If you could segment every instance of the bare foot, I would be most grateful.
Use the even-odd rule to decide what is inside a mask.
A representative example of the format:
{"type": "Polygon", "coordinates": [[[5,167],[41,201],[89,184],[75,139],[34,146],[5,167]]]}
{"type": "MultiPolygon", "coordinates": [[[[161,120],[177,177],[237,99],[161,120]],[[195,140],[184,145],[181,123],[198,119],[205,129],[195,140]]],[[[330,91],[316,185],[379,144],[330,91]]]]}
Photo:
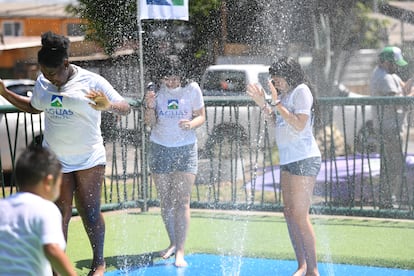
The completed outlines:
{"type": "Polygon", "coordinates": [[[316,270],[314,271],[308,271],[305,276],[319,276],[319,272],[316,270]]]}
{"type": "Polygon", "coordinates": [[[88,276],[104,276],[104,274],[106,267],[105,269],[105,264],[103,264],[99,265],[93,266],[88,274],[88,276]]]}
{"type": "Polygon", "coordinates": [[[184,257],[184,254],[182,252],[178,252],[178,250],[176,253],[175,266],[180,267],[187,267],[188,265],[189,264],[185,261],[184,257]]]}
{"type": "Polygon", "coordinates": [[[304,276],[306,272],[306,268],[298,268],[298,270],[291,276],[304,276]]]}
{"type": "Polygon", "coordinates": [[[168,259],[169,258],[175,254],[175,246],[169,246],[169,247],[165,249],[158,252],[158,256],[164,259],[168,259]]]}

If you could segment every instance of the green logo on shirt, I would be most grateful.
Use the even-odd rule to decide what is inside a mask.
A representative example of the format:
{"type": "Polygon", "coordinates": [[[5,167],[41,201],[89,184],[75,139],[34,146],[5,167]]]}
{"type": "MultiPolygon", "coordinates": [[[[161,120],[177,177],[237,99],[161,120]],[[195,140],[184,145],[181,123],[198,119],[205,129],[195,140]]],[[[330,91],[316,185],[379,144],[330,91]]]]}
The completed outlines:
{"type": "Polygon", "coordinates": [[[63,100],[63,96],[53,95],[51,99],[51,106],[54,107],[63,107],[63,103],[62,105],[63,100]]]}
{"type": "Polygon", "coordinates": [[[172,109],[175,110],[179,108],[178,100],[176,99],[172,99],[168,100],[168,109],[172,109]]]}

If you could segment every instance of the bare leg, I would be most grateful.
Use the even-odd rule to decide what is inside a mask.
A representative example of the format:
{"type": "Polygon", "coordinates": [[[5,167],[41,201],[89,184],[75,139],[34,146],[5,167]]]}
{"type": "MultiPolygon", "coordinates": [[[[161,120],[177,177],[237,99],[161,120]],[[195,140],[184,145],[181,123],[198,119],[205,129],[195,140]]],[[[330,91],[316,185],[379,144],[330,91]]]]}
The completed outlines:
{"type": "Polygon", "coordinates": [[[74,174],[72,173],[64,173],[62,179],[61,192],[59,198],[55,202],[62,214],[62,226],[65,239],[67,242],[68,232],[68,227],[70,220],[72,216],[72,209],[73,195],[76,184],[74,174]]]}
{"type": "Polygon", "coordinates": [[[160,199],[161,215],[170,241],[170,245],[165,249],[158,252],[159,256],[166,259],[175,253],[175,226],[174,207],[173,187],[171,183],[173,180],[173,174],[154,174],[154,178],[155,184],[157,188],[158,195],[160,199]]]}
{"type": "Polygon", "coordinates": [[[89,169],[76,172],[76,178],[77,186],[75,190],[75,201],[77,209],[81,217],[93,251],[93,259],[90,272],[88,275],[100,276],[104,274],[105,270],[104,249],[105,225],[103,217],[100,210],[101,204],[101,193],[105,167],[103,166],[96,166],[96,167],[89,169]]]}
{"type": "MultiPolygon", "coordinates": [[[[60,194],[59,198],[57,199],[55,203],[58,207],[62,215],[62,229],[66,243],[68,238],[68,228],[72,215],[72,209],[73,195],[76,184],[75,182],[75,178],[73,173],[64,173],[62,178],[62,182],[60,194]]],[[[53,276],[58,275],[59,274],[53,271],[53,276]]]]}
{"type": "Polygon", "coordinates": [[[183,256],[185,255],[184,248],[190,220],[190,199],[191,189],[195,179],[195,174],[178,172],[176,173],[154,175],[155,184],[156,184],[161,203],[161,213],[170,241],[170,245],[166,249],[159,252],[159,255],[164,258],[169,258],[174,252],[176,255],[175,266],[188,266],[183,256]]]}
{"type": "Polygon", "coordinates": [[[175,265],[179,267],[187,266],[188,265],[184,258],[185,252],[185,244],[187,236],[190,220],[190,203],[191,189],[193,184],[195,180],[195,175],[188,173],[176,173],[175,176],[176,187],[175,204],[175,222],[176,254],[175,265]]]}
{"type": "Polygon", "coordinates": [[[315,177],[309,177],[292,175],[287,172],[282,172],[282,189],[284,206],[284,213],[293,247],[295,252],[298,263],[298,269],[293,275],[297,276],[302,275],[319,275],[317,267],[316,248],[315,234],[309,217],[309,210],[311,203],[311,199],[315,182],[315,177]]]}

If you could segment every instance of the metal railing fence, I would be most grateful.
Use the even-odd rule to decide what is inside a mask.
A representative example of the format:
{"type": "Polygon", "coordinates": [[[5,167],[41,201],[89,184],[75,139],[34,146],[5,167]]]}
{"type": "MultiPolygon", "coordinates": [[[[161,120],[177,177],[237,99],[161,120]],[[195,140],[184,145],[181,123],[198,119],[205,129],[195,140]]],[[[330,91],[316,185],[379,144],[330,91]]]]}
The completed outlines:
{"type": "MultiPolygon", "coordinates": [[[[315,134],[323,156],[322,168],[318,176],[314,194],[312,212],[328,214],[355,215],[385,217],[414,218],[414,137],[412,140],[411,121],[414,99],[410,97],[376,97],[342,98],[318,98],[320,118],[315,127],[315,134]],[[398,179],[390,179],[388,175],[395,175],[387,155],[386,145],[391,139],[385,136],[386,124],[381,122],[378,128],[374,127],[377,119],[387,117],[390,112],[395,115],[395,121],[403,126],[401,134],[395,136],[401,149],[401,166],[398,179]],[[406,119],[400,123],[401,114],[405,114],[406,119]]],[[[238,99],[224,100],[217,98],[206,98],[207,122],[197,130],[199,153],[199,171],[193,191],[191,205],[200,208],[282,211],[283,207],[279,178],[278,155],[274,137],[274,125],[265,120],[261,110],[249,99],[238,99]]],[[[159,204],[156,190],[147,167],[147,149],[148,135],[143,124],[143,110],[140,101],[130,101],[133,110],[129,116],[121,117],[103,112],[102,130],[108,159],[102,198],[103,209],[138,207],[145,209],[159,204]]],[[[26,114],[17,111],[14,107],[0,107],[1,155],[0,164],[2,169],[0,175],[2,193],[4,197],[17,191],[13,174],[14,162],[20,150],[42,134],[43,116],[26,114]]]]}

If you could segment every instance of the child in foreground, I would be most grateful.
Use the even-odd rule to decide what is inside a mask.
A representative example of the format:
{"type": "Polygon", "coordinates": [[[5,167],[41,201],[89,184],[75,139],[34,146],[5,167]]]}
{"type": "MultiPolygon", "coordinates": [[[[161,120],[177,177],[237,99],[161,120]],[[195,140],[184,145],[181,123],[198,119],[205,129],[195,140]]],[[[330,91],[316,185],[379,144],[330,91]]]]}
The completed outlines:
{"type": "Polygon", "coordinates": [[[53,203],[59,196],[62,177],[61,165],[54,153],[47,149],[39,146],[32,146],[25,150],[19,158],[16,164],[16,181],[20,191],[0,201],[0,275],[53,275],[52,269],[61,275],[77,275],[64,250],[66,245],[62,229],[62,216],[57,206],[53,203]]]}

